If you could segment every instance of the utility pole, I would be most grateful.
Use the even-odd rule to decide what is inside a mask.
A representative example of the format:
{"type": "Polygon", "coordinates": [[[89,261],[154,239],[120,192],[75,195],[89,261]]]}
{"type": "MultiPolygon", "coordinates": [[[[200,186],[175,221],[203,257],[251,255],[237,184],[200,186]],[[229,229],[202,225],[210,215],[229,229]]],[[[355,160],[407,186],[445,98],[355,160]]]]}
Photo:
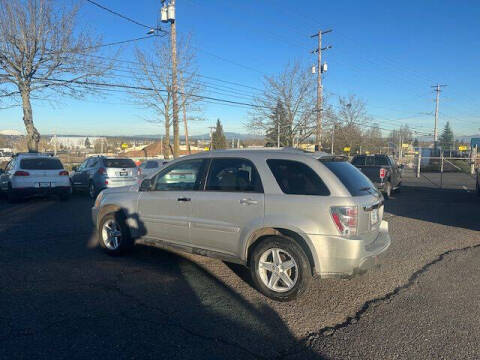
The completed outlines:
{"type": "Polygon", "coordinates": [[[280,148],[280,123],[277,119],[277,148],[280,148]]]}
{"type": "Polygon", "coordinates": [[[210,142],[209,151],[212,151],[213,143],[213,130],[217,128],[212,126],[210,128],[209,126],[210,132],[210,142]]]}
{"type": "Polygon", "coordinates": [[[331,138],[331,153],[333,156],[334,152],[334,140],[336,125],[335,122],[332,129],[331,138]]]}
{"type": "Polygon", "coordinates": [[[444,87],[448,85],[444,85],[436,84],[438,85],[430,86],[435,89],[436,93],[436,99],[435,114],[434,133],[434,147],[435,151],[437,149],[438,139],[438,130],[437,128],[438,124],[439,106],[439,96],[441,91],[441,87],[444,87]]]}
{"type": "Polygon", "coordinates": [[[322,67],[322,51],[327,50],[333,46],[329,46],[322,48],[322,35],[330,32],[333,30],[329,30],[323,31],[319,30],[317,34],[311,35],[311,38],[318,37],[318,45],[317,49],[312,51],[312,53],[317,53],[318,58],[317,59],[317,93],[316,116],[315,146],[319,150],[321,150],[322,123],[323,92],[322,83],[322,73],[326,71],[326,64],[322,67]]]}
{"type": "Polygon", "coordinates": [[[176,29],[176,19],[175,10],[176,0],[170,0],[168,6],[165,4],[166,0],[161,0],[162,4],[161,15],[161,22],[170,22],[170,42],[171,50],[172,82],[172,95],[173,135],[174,135],[173,154],[174,158],[177,158],[179,154],[179,123],[178,90],[177,67],[176,29]]]}

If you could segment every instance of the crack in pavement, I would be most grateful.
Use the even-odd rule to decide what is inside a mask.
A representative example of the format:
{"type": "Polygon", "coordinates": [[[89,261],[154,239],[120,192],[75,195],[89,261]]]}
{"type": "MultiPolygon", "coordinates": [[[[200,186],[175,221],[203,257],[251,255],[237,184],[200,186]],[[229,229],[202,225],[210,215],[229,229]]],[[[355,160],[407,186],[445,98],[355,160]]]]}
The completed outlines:
{"type": "Polygon", "coordinates": [[[289,351],[287,351],[273,358],[279,360],[294,355],[302,353],[311,345],[313,341],[321,337],[329,337],[339,330],[345,328],[358,322],[365,313],[372,308],[389,301],[398,295],[403,291],[408,289],[414,285],[420,276],[427,272],[432,266],[442,261],[447,256],[454,253],[459,252],[472,250],[480,247],[480,243],[466,247],[447,250],[436,257],[436,258],[424,265],[418,270],[411,275],[406,283],[393,289],[393,290],[382,296],[366,301],[360,309],[352,316],[347,317],[343,322],[330,326],[325,327],[316,332],[308,334],[296,345],[289,351]]]}

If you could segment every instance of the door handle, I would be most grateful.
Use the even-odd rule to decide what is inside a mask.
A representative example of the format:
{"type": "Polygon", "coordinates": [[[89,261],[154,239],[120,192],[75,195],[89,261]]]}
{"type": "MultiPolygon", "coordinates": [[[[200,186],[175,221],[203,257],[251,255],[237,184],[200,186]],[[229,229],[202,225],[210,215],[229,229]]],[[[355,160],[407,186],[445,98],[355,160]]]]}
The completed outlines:
{"type": "Polygon", "coordinates": [[[191,198],[183,197],[181,198],[177,198],[177,201],[182,202],[187,202],[191,201],[191,198]]]}
{"type": "Polygon", "coordinates": [[[245,198],[240,200],[240,204],[245,205],[254,205],[258,204],[258,201],[257,200],[249,199],[245,198]]]}

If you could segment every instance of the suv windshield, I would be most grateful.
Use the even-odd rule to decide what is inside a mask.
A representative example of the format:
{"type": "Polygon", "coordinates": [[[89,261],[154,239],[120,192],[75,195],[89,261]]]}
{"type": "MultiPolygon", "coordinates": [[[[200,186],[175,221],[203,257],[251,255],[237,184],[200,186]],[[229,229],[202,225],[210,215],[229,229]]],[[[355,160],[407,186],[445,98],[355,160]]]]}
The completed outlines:
{"type": "Polygon", "coordinates": [[[324,161],[320,160],[328,169],[334,173],[337,177],[345,186],[352,196],[361,196],[370,194],[377,191],[374,186],[368,178],[360,171],[356,167],[349,163],[344,161],[324,161]]]}
{"type": "Polygon", "coordinates": [[[58,170],[63,169],[63,166],[59,159],[53,158],[29,158],[20,160],[20,168],[27,170],[58,170]]]}
{"type": "Polygon", "coordinates": [[[132,159],[105,159],[104,162],[105,167],[110,168],[135,168],[136,166],[132,159]]]}

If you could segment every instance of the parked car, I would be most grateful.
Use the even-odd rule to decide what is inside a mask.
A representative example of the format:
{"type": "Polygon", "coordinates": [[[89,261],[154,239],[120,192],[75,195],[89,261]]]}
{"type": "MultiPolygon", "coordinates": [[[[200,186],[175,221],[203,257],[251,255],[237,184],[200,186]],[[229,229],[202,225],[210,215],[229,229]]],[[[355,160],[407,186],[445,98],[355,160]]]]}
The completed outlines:
{"type": "Polygon", "coordinates": [[[57,195],[63,200],[67,200],[71,193],[71,188],[69,178],[69,174],[64,168],[60,160],[48,154],[38,153],[21,153],[14,156],[0,175],[0,190],[6,193],[9,201],[13,202],[21,198],[37,195],[57,195]]]}
{"type": "Polygon", "coordinates": [[[138,176],[138,170],[133,160],[128,158],[112,158],[101,156],[87,158],[80,166],[72,168],[74,171],[71,176],[71,182],[74,190],[87,190],[90,197],[94,199],[100,191],[104,189],[117,187],[128,186],[137,184],[138,176]]]}
{"type": "Polygon", "coordinates": [[[152,160],[147,160],[142,163],[139,167],[139,174],[141,178],[144,178],[156,172],[157,171],[166,164],[169,162],[167,160],[159,159],[150,159],[152,160]]]}
{"type": "Polygon", "coordinates": [[[357,155],[353,157],[351,163],[362,171],[375,185],[384,195],[388,199],[391,195],[392,191],[396,191],[400,188],[402,180],[403,165],[398,165],[394,159],[391,156],[380,154],[374,155],[357,155]]]}
{"type": "Polygon", "coordinates": [[[258,291],[275,300],[288,301],[300,295],[306,290],[313,275],[318,275],[323,278],[348,276],[368,269],[374,264],[377,256],[388,248],[391,242],[387,222],[383,221],[383,198],[368,178],[348,162],[321,160],[300,152],[267,150],[232,150],[200,153],[174,160],[157,173],[145,179],[138,186],[104,190],[99,194],[92,209],[92,217],[99,234],[99,244],[108,254],[117,255],[126,251],[136,242],[218,258],[248,266],[258,291]]]}

